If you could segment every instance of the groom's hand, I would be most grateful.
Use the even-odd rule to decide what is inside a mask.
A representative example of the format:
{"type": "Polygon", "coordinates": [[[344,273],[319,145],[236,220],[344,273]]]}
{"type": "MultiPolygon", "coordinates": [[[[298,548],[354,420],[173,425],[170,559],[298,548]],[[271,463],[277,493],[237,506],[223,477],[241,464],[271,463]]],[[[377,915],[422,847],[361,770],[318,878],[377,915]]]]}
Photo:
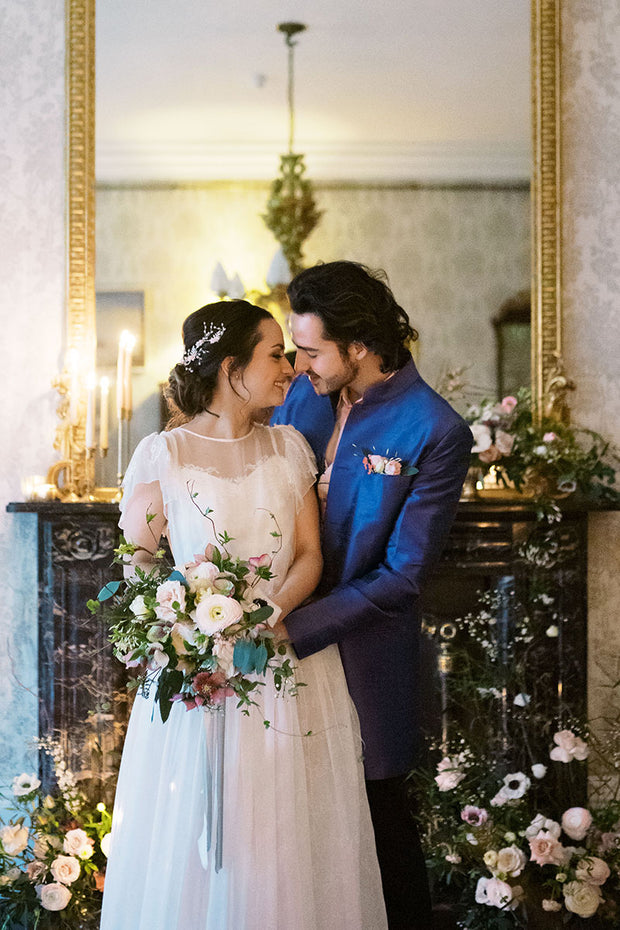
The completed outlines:
{"type": "Polygon", "coordinates": [[[276,644],[278,644],[289,641],[289,637],[288,632],[285,625],[283,621],[278,621],[272,628],[272,632],[274,635],[274,640],[276,644]]]}

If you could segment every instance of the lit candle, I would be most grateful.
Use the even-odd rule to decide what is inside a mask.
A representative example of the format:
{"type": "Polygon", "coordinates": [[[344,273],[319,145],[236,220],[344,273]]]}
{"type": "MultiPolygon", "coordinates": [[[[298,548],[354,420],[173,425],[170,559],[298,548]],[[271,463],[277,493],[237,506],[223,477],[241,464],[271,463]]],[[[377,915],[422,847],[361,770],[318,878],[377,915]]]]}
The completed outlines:
{"type": "Polygon", "coordinates": [[[126,330],[120,334],[117,362],[116,393],[117,416],[119,420],[124,418],[125,414],[124,407],[124,382],[125,360],[125,340],[126,330]]]}
{"type": "Polygon", "coordinates": [[[88,377],[87,382],[87,395],[86,414],[85,437],[85,445],[86,449],[91,450],[95,448],[95,432],[96,400],[95,396],[96,376],[92,372],[88,377]]]}
{"type": "Polygon", "coordinates": [[[100,381],[100,418],[99,445],[103,455],[107,452],[109,444],[109,377],[102,377],[100,381]]]}
{"type": "Polygon", "coordinates": [[[132,356],[136,341],[135,337],[130,333],[125,331],[124,375],[123,382],[125,415],[127,420],[131,419],[132,407],[132,356]]]}

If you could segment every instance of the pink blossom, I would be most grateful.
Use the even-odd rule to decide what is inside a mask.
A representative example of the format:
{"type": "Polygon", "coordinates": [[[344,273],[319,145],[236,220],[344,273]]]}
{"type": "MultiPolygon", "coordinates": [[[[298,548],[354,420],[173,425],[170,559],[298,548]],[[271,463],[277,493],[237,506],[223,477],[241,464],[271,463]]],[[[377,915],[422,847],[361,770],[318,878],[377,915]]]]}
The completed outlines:
{"type": "Polygon", "coordinates": [[[461,812],[461,819],[468,824],[477,827],[482,826],[488,821],[488,815],[486,810],[472,805],[466,805],[461,812]]]}
{"type": "Polygon", "coordinates": [[[272,560],[271,556],[265,553],[260,556],[256,557],[252,557],[248,559],[248,563],[255,570],[259,568],[265,567],[270,568],[272,564],[272,560]]]}
{"type": "Polygon", "coordinates": [[[174,580],[169,580],[159,585],[156,592],[157,605],[155,609],[156,616],[161,620],[168,622],[175,622],[177,618],[177,609],[183,610],[185,607],[185,586],[178,581],[174,580]],[[178,604],[178,608],[173,607],[174,603],[178,604]]]}
{"type": "Polygon", "coordinates": [[[389,459],[385,465],[385,474],[394,476],[401,474],[401,464],[400,460],[393,458],[394,459],[389,459]]]}
{"type": "Polygon", "coordinates": [[[502,458],[502,454],[496,445],[492,444],[489,448],[478,453],[478,456],[481,462],[488,464],[498,461],[502,458]]]}
{"type": "Polygon", "coordinates": [[[199,564],[203,562],[212,562],[215,551],[215,546],[209,542],[205,548],[204,553],[194,554],[195,564],[199,564]]]}
{"type": "Polygon", "coordinates": [[[502,399],[501,404],[502,409],[505,413],[509,414],[513,412],[518,403],[517,398],[511,395],[508,395],[502,399]]]}
{"type": "Polygon", "coordinates": [[[202,697],[201,703],[218,704],[223,702],[226,697],[234,693],[233,689],[227,686],[227,680],[224,672],[200,672],[194,678],[192,682],[193,689],[196,693],[196,703],[202,697]]]}
{"type": "Polygon", "coordinates": [[[550,431],[551,432],[546,432],[543,436],[543,441],[546,442],[552,442],[558,438],[556,434],[554,432],[550,431]]]}
{"type": "Polygon", "coordinates": [[[541,830],[537,835],[529,840],[531,855],[531,860],[541,865],[550,864],[560,865],[564,862],[563,848],[562,844],[551,834],[545,830],[541,830]]]}
{"type": "Polygon", "coordinates": [[[585,760],[588,755],[588,748],[586,743],[569,730],[562,730],[554,734],[553,739],[556,746],[550,751],[550,758],[555,761],[559,761],[564,763],[568,763],[574,759],[581,761],[585,760]]]}
{"type": "Polygon", "coordinates": [[[565,811],[561,819],[561,824],[564,831],[570,838],[576,841],[583,840],[592,824],[592,816],[588,810],[580,807],[574,807],[565,811]]]}
{"type": "Polygon", "coordinates": [[[384,456],[376,454],[372,454],[368,456],[368,459],[372,472],[377,473],[383,473],[385,466],[386,461],[384,456]]]}

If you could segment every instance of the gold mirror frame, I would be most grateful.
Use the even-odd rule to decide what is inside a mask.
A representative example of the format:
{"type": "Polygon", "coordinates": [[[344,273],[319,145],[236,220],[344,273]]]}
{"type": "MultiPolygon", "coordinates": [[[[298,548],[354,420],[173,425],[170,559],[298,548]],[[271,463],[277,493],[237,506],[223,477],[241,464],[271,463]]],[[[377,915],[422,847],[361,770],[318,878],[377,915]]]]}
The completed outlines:
{"type": "MultiPolygon", "coordinates": [[[[560,0],[531,0],[531,47],[533,146],[532,199],[532,390],[538,409],[551,379],[562,380],[561,361],[562,346],[560,214],[560,0]]],[[[95,343],[95,170],[94,159],[95,137],[95,0],[66,0],[67,36],[67,303],[66,344],[93,359],[95,343]]]]}

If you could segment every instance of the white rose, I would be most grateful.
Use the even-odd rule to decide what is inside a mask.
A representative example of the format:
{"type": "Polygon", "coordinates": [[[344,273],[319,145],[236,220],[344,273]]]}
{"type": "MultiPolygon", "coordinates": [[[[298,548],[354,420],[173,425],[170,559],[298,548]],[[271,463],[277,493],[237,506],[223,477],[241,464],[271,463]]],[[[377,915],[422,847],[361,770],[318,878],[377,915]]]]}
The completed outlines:
{"type": "Polygon", "coordinates": [[[610,875],[610,869],[605,861],[597,857],[589,857],[583,859],[577,864],[575,873],[577,880],[587,883],[597,885],[603,885],[610,875]]]}
{"type": "Polygon", "coordinates": [[[109,854],[111,838],[111,833],[107,833],[101,838],[100,843],[101,850],[106,857],[107,858],[109,854]]]}
{"type": "Polygon", "coordinates": [[[540,763],[538,763],[531,766],[531,771],[535,778],[541,779],[545,776],[547,771],[547,767],[540,763]]]}
{"type": "Polygon", "coordinates": [[[243,611],[239,603],[231,598],[216,594],[212,594],[201,598],[195,609],[194,618],[199,630],[206,635],[212,635],[238,622],[243,616],[243,611]]]}
{"type": "Polygon", "coordinates": [[[488,426],[481,424],[473,424],[471,427],[475,442],[472,448],[472,453],[478,453],[488,450],[492,444],[492,437],[488,426]]]}
{"type": "Polygon", "coordinates": [[[129,607],[130,611],[136,616],[144,616],[148,614],[148,610],[145,604],[143,595],[137,595],[132,601],[129,607]]]}
{"type": "Polygon", "coordinates": [[[30,775],[23,773],[22,774],[14,778],[12,785],[13,794],[18,797],[27,795],[36,790],[41,784],[41,783],[34,773],[30,775]]]}
{"type": "Polygon", "coordinates": [[[80,865],[76,857],[60,855],[51,863],[51,871],[53,876],[56,881],[66,885],[73,883],[79,877],[80,871],[80,865]]]}
{"type": "Polygon", "coordinates": [[[513,890],[509,884],[499,879],[495,878],[487,879],[481,877],[478,881],[475,894],[475,899],[477,903],[500,908],[504,908],[509,905],[513,898],[513,890]]]}
{"type": "Polygon", "coordinates": [[[588,810],[580,807],[573,807],[564,812],[561,821],[562,827],[565,833],[572,839],[578,841],[583,840],[592,824],[592,816],[588,810]]]}
{"type": "Polygon", "coordinates": [[[195,593],[200,590],[204,590],[212,587],[214,581],[220,573],[220,569],[213,563],[208,561],[204,561],[193,565],[186,570],[185,576],[188,583],[190,592],[195,593]]]}
{"type": "Polygon", "coordinates": [[[185,608],[185,588],[183,584],[176,580],[168,580],[158,586],[156,593],[157,604],[155,608],[156,616],[161,620],[172,623],[177,620],[177,610],[172,605],[176,603],[182,612],[185,608]]]}
{"type": "Polygon", "coordinates": [[[496,865],[493,871],[499,873],[512,877],[516,877],[520,875],[527,862],[527,858],[523,852],[514,844],[499,850],[496,865]]]}
{"type": "Polygon", "coordinates": [[[10,824],[0,829],[0,839],[5,852],[9,856],[16,856],[23,852],[28,843],[29,831],[27,827],[18,824],[16,825],[10,824]]]}
{"type": "Polygon", "coordinates": [[[555,733],[553,739],[556,746],[550,751],[550,756],[552,760],[567,763],[574,759],[581,761],[586,759],[589,751],[586,743],[569,730],[563,730],[555,733]]]}
{"type": "Polygon", "coordinates": [[[572,881],[563,886],[563,893],[567,910],[580,916],[585,918],[593,916],[602,900],[602,896],[599,886],[577,881],[572,881]]]}
{"type": "Polygon", "coordinates": [[[77,828],[68,831],[64,837],[63,846],[64,852],[70,855],[81,856],[85,850],[89,850],[91,855],[93,843],[84,830],[77,828]]]}
{"type": "Polygon", "coordinates": [[[213,653],[217,658],[219,667],[227,677],[231,677],[235,671],[235,667],[233,662],[234,644],[232,640],[216,635],[213,647],[213,653]]]}
{"type": "Polygon", "coordinates": [[[542,899],[542,909],[547,912],[556,912],[561,911],[562,907],[561,902],[550,899],[542,899]]]}
{"type": "Polygon", "coordinates": [[[64,885],[57,883],[51,883],[44,885],[36,886],[37,893],[39,894],[42,906],[47,910],[54,911],[61,911],[66,907],[72,897],[71,893],[64,885]]]}

